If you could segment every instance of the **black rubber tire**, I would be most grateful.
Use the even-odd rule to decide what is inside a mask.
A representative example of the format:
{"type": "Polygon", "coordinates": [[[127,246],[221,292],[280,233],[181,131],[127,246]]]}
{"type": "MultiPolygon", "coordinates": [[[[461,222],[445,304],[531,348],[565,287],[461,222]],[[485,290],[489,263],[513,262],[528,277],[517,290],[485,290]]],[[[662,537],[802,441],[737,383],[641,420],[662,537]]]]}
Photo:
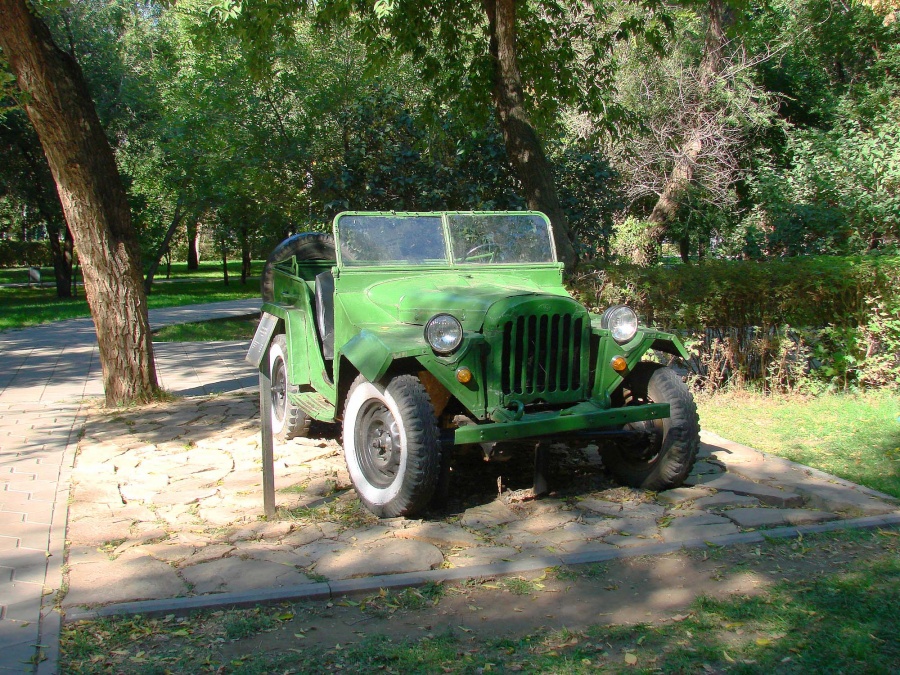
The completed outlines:
{"type": "Polygon", "coordinates": [[[604,464],[619,481],[629,486],[658,492],[681,486],[693,468],[699,448],[699,418],[693,396],[677,374],[668,367],[647,362],[640,362],[623,383],[623,392],[628,398],[628,406],[653,402],[670,404],[670,418],[630,424],[625,427],[653,432],[653,440],[640,446],[623,443],[610,443],[600,449],[604,464]]]}
{"type": "Polygon", "coordinates": [[[403,375],[392,378],[386,384],[370,382],[360,375],[353,383],[347,395],[343,419],[343,446],[350,477],[362,504],[378,517],[412,516],[426,508],[434,493],[439,478],[441,457],[440,436],[434,409],[426,390],[418,378],[411,375],[403,375]]]}
{"type": "Polygon", "coordinates": [[[264,302],[271,302],[274,298],[274,274],[273,265],[294,256],[301,260],[319,260],[336,261],[334,237],[330,234],[313,232],[295,234],[284,240],[269,254],[261,276],[261,295],[264,302]]]}
{"type": "Polygon", "coordinates": [[[289,369],[289,360],[285,334],[278,334],[273,338],[269,351],[271,384],[272,390],[272,412],[271,416],[273,435],[277,441],[284,442],[299,437],[304,437],[308,435],[311,422],[311,418],[301,409],[290,402],[288,394],[298,392],[299,388],[295,385],[291,385],[288,377],[289,369]]]}

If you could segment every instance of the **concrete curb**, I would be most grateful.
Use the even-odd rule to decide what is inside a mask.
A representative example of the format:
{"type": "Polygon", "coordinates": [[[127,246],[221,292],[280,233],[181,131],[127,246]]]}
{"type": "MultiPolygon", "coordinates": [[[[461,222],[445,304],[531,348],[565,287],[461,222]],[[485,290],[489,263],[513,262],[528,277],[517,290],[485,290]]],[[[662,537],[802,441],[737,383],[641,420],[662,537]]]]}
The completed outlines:
{"type": "Polygon", "coordinates": [[[380,589],[395,590],[433,583],[484,579],[536,571],[560,565],[589,564],[649,555],[661,555],[680,550],[763,542],[770,539],[787,539],[806,535],[853,529],[900,528],[900,512],[883,516],[872,516],[812,525],[783,527],[724,535],[707,539],[700,538],[617,550],[542,556],[527,560],[461,568],[445,569],[307,584],[279,589],[264,590],[113,604],[94,610],[67,613],[62,621],[66,623],[118,616],[176,614],[184,614],[199,610],[238,608],[270,603],[333,599],[338,597],[377,593],[380,589]]]}

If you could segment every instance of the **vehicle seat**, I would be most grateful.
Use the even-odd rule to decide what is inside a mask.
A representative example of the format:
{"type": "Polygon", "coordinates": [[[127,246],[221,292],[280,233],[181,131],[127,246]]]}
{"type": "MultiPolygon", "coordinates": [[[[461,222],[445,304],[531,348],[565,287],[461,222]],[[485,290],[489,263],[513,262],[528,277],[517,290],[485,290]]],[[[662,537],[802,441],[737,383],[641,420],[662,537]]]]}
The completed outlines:
{"type": "Polygon", "coordinates": [[[315,303],[316,321],[322,345],[323,357],[331,361],[334,357],[334,279],[331,271],[327,270],[315,276],[315,303]]]}

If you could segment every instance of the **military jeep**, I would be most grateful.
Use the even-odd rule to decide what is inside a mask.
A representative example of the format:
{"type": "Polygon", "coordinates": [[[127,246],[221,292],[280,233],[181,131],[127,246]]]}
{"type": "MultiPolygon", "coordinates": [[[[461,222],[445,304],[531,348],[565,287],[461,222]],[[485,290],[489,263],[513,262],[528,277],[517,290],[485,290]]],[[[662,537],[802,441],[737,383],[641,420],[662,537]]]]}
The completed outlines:
{"type": "Polygon", "coordinates": [[[562,283],[563,266],[557,262],[549,219],[539,212],[345,213],[334,218],[333,235],[306,233],[287,238],[270,255],[262,276],[263,311],[274,334],[269,349],[273,433],[281,441],[308,434],[311,419],[342,423],[343,446],[350,477],[363,505],[381,517],[409,516],[426,508],[447,473],[454,446],[480,445],[489,460],[497,443],[571,435],[594,436],[607,469],[625,484],[657,491],[680,486],[692,468],[699,445],[699,422],[693,398],[674,370],[644,359],[650,349],[687,358],[683,345],[671,334],[639,326],[636,314],[624,305],[611,307],[601,314],[591,313],[568,294],[562,283]]]}

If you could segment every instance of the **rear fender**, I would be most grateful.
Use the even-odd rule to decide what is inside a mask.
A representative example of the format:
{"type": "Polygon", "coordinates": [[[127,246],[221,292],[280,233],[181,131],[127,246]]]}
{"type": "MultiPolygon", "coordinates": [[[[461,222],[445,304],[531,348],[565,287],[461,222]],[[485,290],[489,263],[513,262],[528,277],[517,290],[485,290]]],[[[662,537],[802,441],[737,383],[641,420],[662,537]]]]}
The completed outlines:
{"type": "Polygon", "coordinates": [[[312,315],[308,290],[304,286],[295,301],[295,306],[289,309],[273,303],[264,303],[262,310],[278,317],[283,321],[287,342],[289,367],[288,378],[291,384],[307,389],[312,388],[327,399],[333,406],[336,402],[336,388],[330,380],[326,370],[312,315]]]}

